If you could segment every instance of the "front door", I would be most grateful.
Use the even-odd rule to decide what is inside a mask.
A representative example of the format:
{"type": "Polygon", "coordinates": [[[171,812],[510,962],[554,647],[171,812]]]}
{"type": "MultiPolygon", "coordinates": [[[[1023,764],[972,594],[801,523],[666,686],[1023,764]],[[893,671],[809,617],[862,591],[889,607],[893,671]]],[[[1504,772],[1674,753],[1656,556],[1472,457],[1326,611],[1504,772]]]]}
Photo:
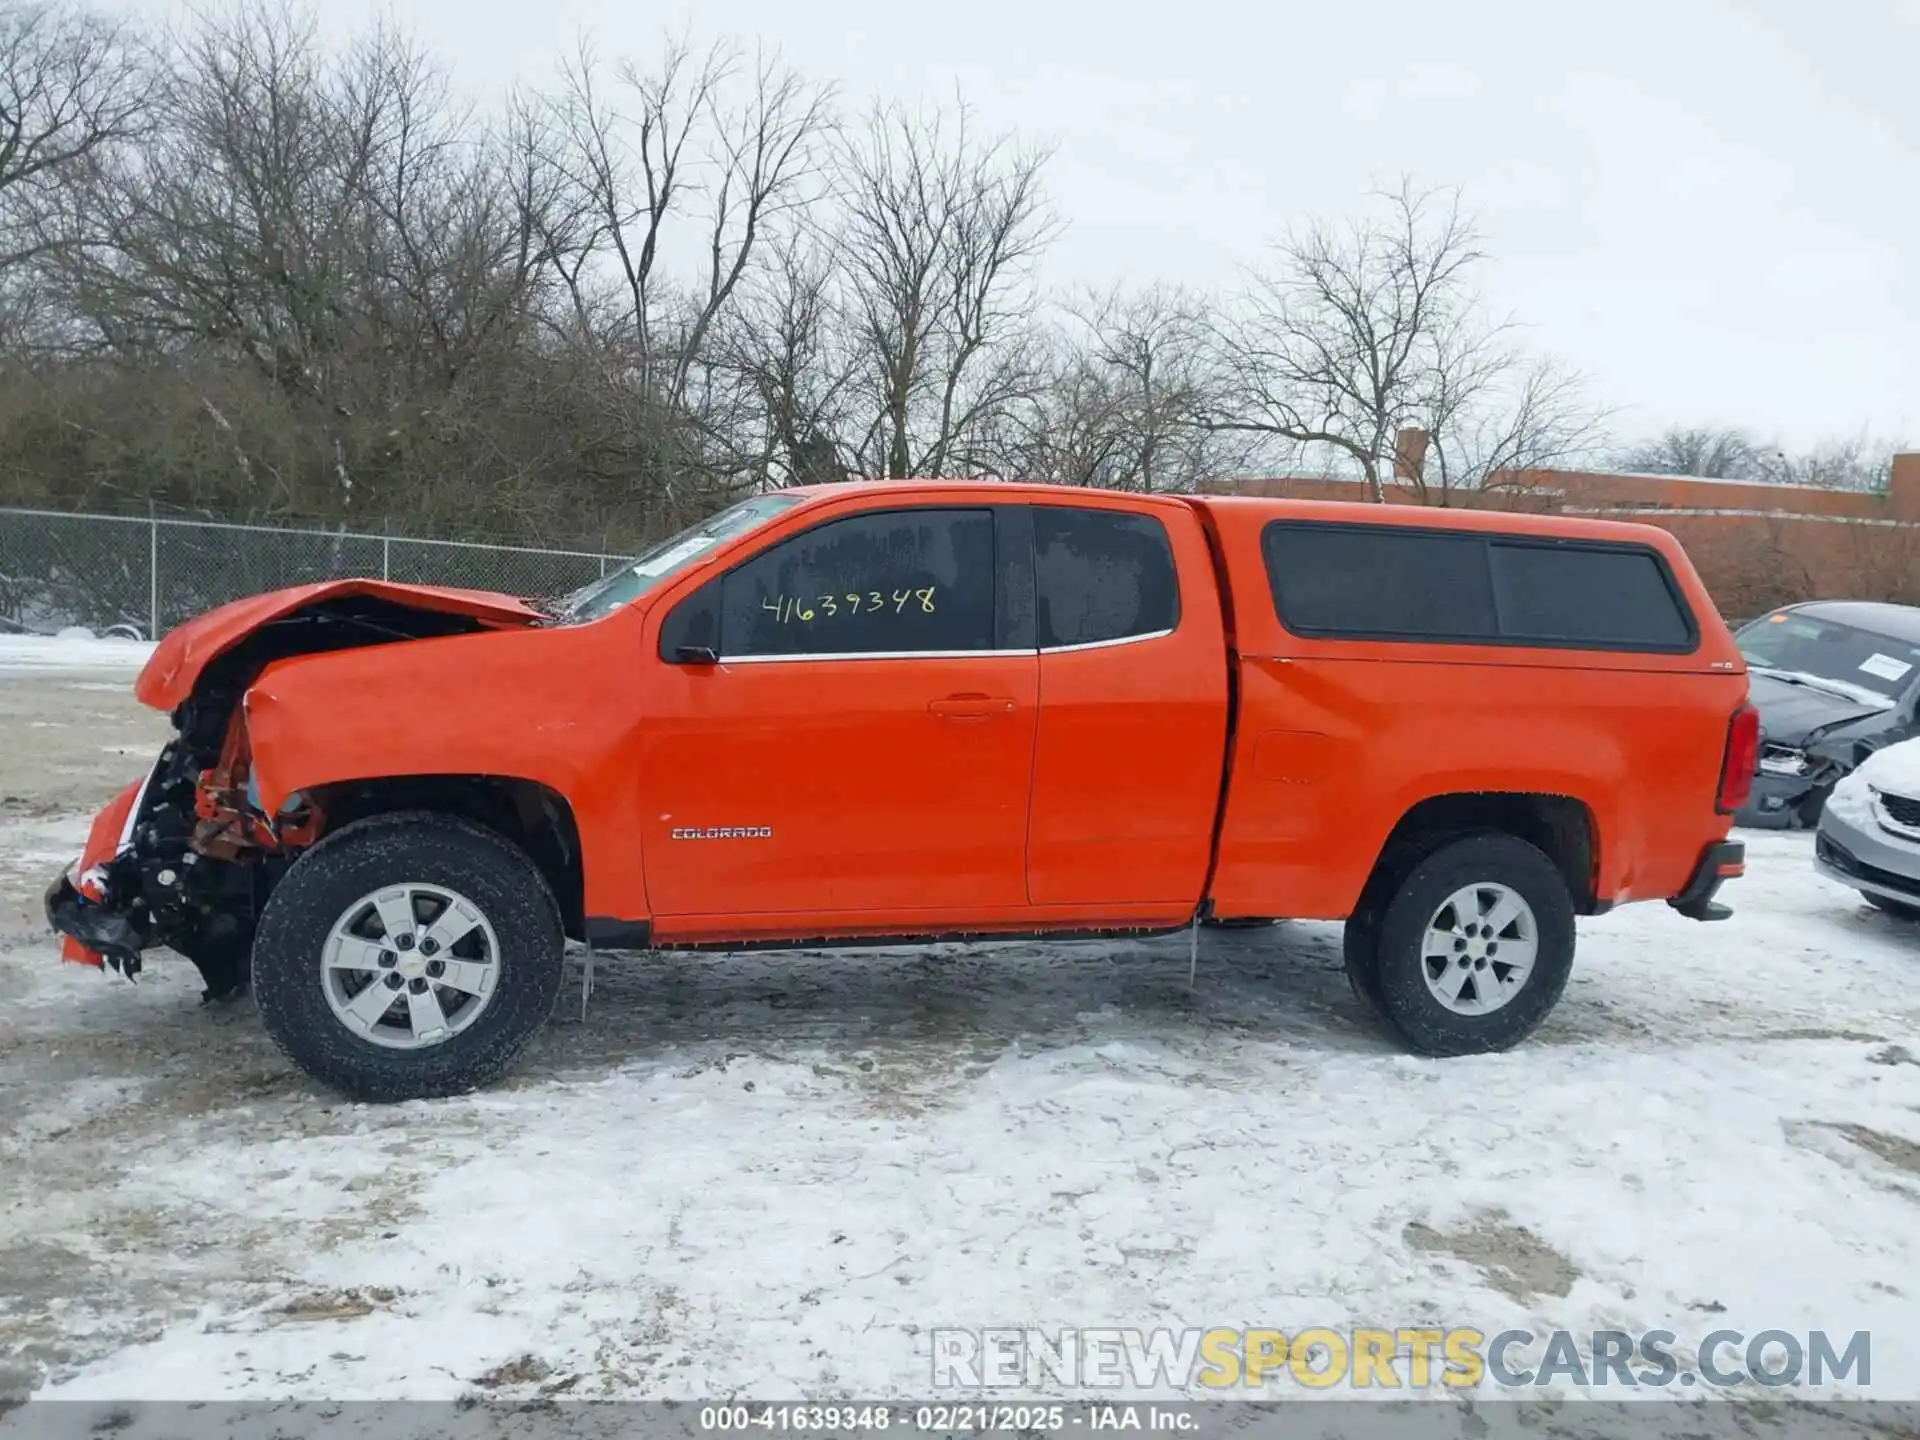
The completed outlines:
{"type": "Polygon", "coordinates": [[[1025,906],[1025,833],[1037,708],[1038,662],[1033,652],[999,648],[994,508],[925,507],[865,512],[830,520],[774,544],[680,602],[662,624],[662,648],[670,658],[693,623],[720,658],[712,664],[665,663],[643,740],[644,836],[650,907],[662,931],[727,931],[727,917],[788,917],[772,929],[792,930],[791,916],[810,915],[827,931],[1005,917],[1025,906]]]}

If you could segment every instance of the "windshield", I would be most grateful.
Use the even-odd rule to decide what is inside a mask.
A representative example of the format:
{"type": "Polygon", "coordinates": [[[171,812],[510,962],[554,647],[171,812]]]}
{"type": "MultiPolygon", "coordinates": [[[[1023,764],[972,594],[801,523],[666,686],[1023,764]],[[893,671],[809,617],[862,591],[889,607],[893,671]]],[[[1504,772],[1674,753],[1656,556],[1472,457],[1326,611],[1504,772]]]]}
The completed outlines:
{"type": "Polygon", "coordinates": [[[1915,665],[1920,665],[1920,648],[1906,642],[1797,612],[1783,612],[1768,616],[1742,629],[1735,638],[1748,665],[1824,681],[1843,693],[1864,691],[1888,701],[1899,696],[1914,678],[1915,665]]]}
{"type": "Polygon", "coordinates": [[[561,621],[582,622],[597,619],[623,606],[688,565],[721,542],[756,528],[777,514],[801,502],[797,496],[773,494],[750,498],[695,524],[648,549],[624,567],[568,596],[558,608],[561,621]]]}

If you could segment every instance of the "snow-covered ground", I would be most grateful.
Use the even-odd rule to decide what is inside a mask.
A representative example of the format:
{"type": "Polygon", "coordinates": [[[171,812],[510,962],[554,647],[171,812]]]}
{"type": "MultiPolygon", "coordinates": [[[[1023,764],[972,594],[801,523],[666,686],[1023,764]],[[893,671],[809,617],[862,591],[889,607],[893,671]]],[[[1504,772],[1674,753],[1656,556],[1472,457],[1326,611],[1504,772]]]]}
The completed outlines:
{"type": "MultiPolygon", "coordinates": [[[[1192,990],[1185,941],[651,958],[602,972],[584,1020],[572,997],[507,1085],[466,1099],[378,1109],[347,1104],[301,1080],[266,1041],[249,1006],[201,1009],[189,968],[161,963],[137,986],[60,965],[34,922],[38,885],[85,830],[72,779],[41,780],[0,760],[0,787],[23,795],[0,828],[0,1376],[71,1399],[528,1396],[925,1398],[932,1384],[929,1332],[938,1327],[1470,1327],[1676,1332],[1681,1357],[1713,1329],[1873,1334],[1869,1397],[1920,1399],[1920,927],[1893,922],[1812,871],[1808,836],[1754,834],[1732,921],[1702,926],[1648,904],[1582,923],[1581,955],[1563,1004],[1535,1040],[1506,1055],[1434,1063],[1397,1054],[1347,993],[1333,925],[1205,933],[1192,990]]],[[[100,691],[29,701],[52,682],[0,675],[0,756],[109,703],[100,691]]],[[[141,769],[130,706],[111,728],[98,719],[89,805],[141,769]]]]}
{"type": "Polygon", "coordinates": [[[0,672],[57,669],[62,670],[139,668],[151,654],[154,647],[151,643],[115,638],[101,638],[83,629],[75,629],[53,636],[0,633],[0,672]]]}

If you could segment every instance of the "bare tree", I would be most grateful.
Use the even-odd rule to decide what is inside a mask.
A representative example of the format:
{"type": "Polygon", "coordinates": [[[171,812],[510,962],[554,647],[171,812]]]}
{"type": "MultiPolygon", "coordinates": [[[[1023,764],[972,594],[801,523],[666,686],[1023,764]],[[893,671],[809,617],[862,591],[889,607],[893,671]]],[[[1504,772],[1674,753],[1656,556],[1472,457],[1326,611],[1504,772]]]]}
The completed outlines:
{"type": "Polygon", "coordinates": [[[705,352],[705,342],[755,260],[757,247],[777,238],[777,223],[811,198],[822,139],[832,128],[831,89],[810,84],[769,54],[747,61],[730,46],[717,45],[698,52],[685,40],[670,42],[652,67],[622,60],[609,80],[591,48],[585,44],[564,68],[561,92],[549,102],[550,161],[572,191],[572,242],[552,247],[581,318],[591,314],[594,283],[610,276],[618,296],[611,311],[629,339],[646,382],[665,396],[681,393],[705,352]],[[670,231],[681,220],[699,233],[702,271],[696,284],[673,286],[661,266],[670,231]]]}
{"type": "Polygon", "coordinates": [[[725,80],[732,57],[717,47],[697,57],[685,41],[669,45],[656,67],[644,72],[630,60],[617,65],[611,84],[591,47],[584,42],[564,68],[561,94],[551,103],[560,144],[552,158],[575,191],[580,212],[592,218],[564,272],[578,313],[584,318],[592,307],[588,290],[601,276],[595,264],[610,266],[621,297],[614,312],[629,341],[645,388],[654,388],[655,330],[662,316],[655,291],[662,233],[682,204],[687,144],[706,115],[713,90],[725,80]]]}
{"type": "Polygon", "coordinates": [[[1212,380],[1205,361],[1204,342],[1208,317],[1197,297],[1158,285],[1136,293],[1110,292],[1079,313],[1090,333],[1092,358],[1116,380],[1128,416],[1133,441],[1124,471],[1116,477],[1123,489],[1188,489],[1225,458],[1194,419],[1212,401],[1212,380]]]}
{"type": "Polygon", "coordinates": [[[51,195],[88,156],[140,136],[146,126],[151,98],[145,58],[123,23],[52,0],[35,3],[8,0],[0,6],[0,275],[76,238],[62,227],[45,223],[51,211],[63,211],[51,195]]]}
{"type": "Polygon", "coordinates": [[[836,482],[848,478],[848,463],[839,438],[847,426],[854,361],[837,313],[831,248],[803,239],[772,246],[770,263],[751,280],[728,346],[729,363],[752,393],[755,423],[741,426],[740,442],[752,452],[741,456],[737,467],[744,473],[759,473],[776,486],[836,482]]]}
{"type": "Polygon", "coordinates": [[[740,369],[738,312],[769,246],[781,244],[820,189],[820,161],[834,124],[831,87],[812,85],[769,53],[747,57],[725,44],[699,50],[685,40],[670,42],[652,66],[622,60],[610,75],[586,45],[563,70],[563,84],[528,128],[558,185],[544,239],[545,253],[566,294],[576,336],[599,350],[609,418],[625,423],[627,446],[642,457],[643,484],[662,493],[670,509],[701,507],[696,492],[727,492],[757,477],[758,446],[743,440],[752,423],[756,385],[740,369]]]}
{"type": "Polygon", "coordinates": [[[831,89],[811,85],[764,52],[756,57],[745,97],[737,102],[718,94],[711,104],[716,145],[712,161],[715,174],[706,230],[705,276],[685,339],[675,384],[682,393],[693,364],[705,354],[705,340],[742,281],[756,255],[756,246],[783,237],[775,229],[817,197],[821,141],[834,126],[831,89]]]}
{"type": "Polygon", "coordinates": [[[476,498],[451,457],[468,454],[514,387],[502,374],[524,364],[547,269],[541,235],[548,201],[513,143],[453,103],[439,69],[393,29],[378,26],[340,52],[319,45],[310,16],[262,4],[200,21],[179,36],[153,86],[152,128],[137,149],[90,156],[74,202],[86,240],[44,260],[40,273],[92,335],[92,346],[122,364],[148,367],[156,388],[187,382],[222,482],[194,470],[195,499],[213,492],[234,509],[347,511],[385,492],[394,507],[472,508],[476,498]],[[464,494],[433,497],[443,475],[464,494]]]}
{"type": "Polygon", "coordinates": [[[1034,371],[1031,384],[986,419],[977,449],[983,456],[980,469],[990,477],[1084,486],[1118,486],[1122,473],[1137,468],[1137,435],[1120,381],[1082,347],[1083,337],[1062,323],[1031,339],[1027,352],[1034,371]]]}
{"type": "Polygon", "coordinates": [[[1860,434],[1823,441],[1802,451],[1789,451],[1778,443],[1761,443],[1747,431],[1731,428],[1673,427],[1654,439],[1619,451],[1614,462],[1626,469],[1642,473],[1724,479],[1861,491],[1884,490],[1889,481],[1892,456],[1904,447],[1899,442],[1860,434]]]}
{"type": "Polygon", "coordinates": [[[1200,419],[1221,404],[1218,373],[1209,363],[1207,345],[1210,321],[1206,306],[1195,294],[1158,284],[1135,292],[1117,288],[1093,294],[1072,305],[1045,347],[1044,382],[1013,406],[1000,428],[999,474],[1140,491],[1191,491],[1207,480],[1247,467],[1260,444],[1255,436],[1209,428],[1200,419]]]}
{"type": "MultiPolygon", "coordinates": [[[[1483,254],[1478,235],[1453,196],[1403,185],[1378,197],[1384,212],[1343,225],[1313,223],[1279,243],[1277,269],[1255,275],[1249,292],[1217,331],[1219,360],[1232,393],[1207,420],[1217,430],[1269,437],[1336,453],[1361,473],[1374,500],[1383,499],[1394,439],[1402,428],[1424,429],[1447,461],[1437,496],[1479,486],[1502,470],[1544,465],[1564,457],[1594,432],[1594,417],[1580,414],[1578,377],[1530,361],[1517,346],[1512,325],[1486,317],[1470,279],[1483,254]]],[[[1420,473],[1409,476],[1419,500],[1435,498],[1420,473]]]]}
{"type": "MultiPolygon", "coordinates": [[[[0,0],[0,479],[10,496],[166,498],[236,513],[416,516],[531,536],[643,538],[751,489],[857,477],[972,474],[1178,492],[1236,472],[1357,474],[1383,497],[1402,430],[1426,432],[1422,463],[1406,478],[1418,497],[1445,505],[1582,454],[1594,436],[1579,377],[1527,351],[1518,328],[1487,313],[1474,287],[1482,246],[1452,197],[1401,186],[1353,223],[1306,225],[1278,246],[1271,269],[1222,304],[1164,285],[1071,295],[1042,290],[1036,266],[1057,226],[1042,189],[1046,152],[980,130],[966,107],[876,109],[842,132],[831,93],[767,55],[683,39],[631,60],[577,51],[550,92],[520,91],[497,113],[462,105],[434,60],[387,24],[329,44],[301,0],[232,0],[147,52],[70,0],[0,0]]],[[[1848,441],[1789,456],[1738,434],[1719,449],[1677,432],[1644,467],[1866,487],[1883,482],[1887,447],[1848,441]]]]}
{"type": "Polygon", "coordinates": [[[1759,448],[1747,432],[1731,428],[1673,427],[1652,440],[1629,447],[1616,455],[1615,464],[1634,473],[1733,479],[1752,478],[1758,466],[1759,448]]]}
{"type": "Polygon", "coordinates": [[[1421,502],[1444,505],[1496,490],[1514,491],[1530,488],[1538,471],[1583,460],[1601,443],[1605,415],[1585,401],[1585,378],[1550,359],[1530,359],[1496,344],[1476,360],[1442,348],[1421,418],[1428,445],[1423,461],[1401,467],[1399,479],[1413,488],[1421,502]]]}
{"type": "MultiPolygon", "coordinates": [[[[377,140],[367,115],[350,117],[347,97],[333,87],[310,18],[260,6],[203,22],[180,41],[157,97],[165,119],[138,154],[98,167],[86,201],[95,236],[63,271],[79,309],[114,347],[159,350],[193,340],[246,357],[279,386],[318,393],[327,389],[328,360],[344,337],[342,323],[352,308],[347,290],[360,237],[355,221],[377,140]]],[[[363,94],[361,107],[379,103],[363,94]]]]}
{"type": "Polygon", "coordinates": [[[1797,453],[1789,453],[1777,445],[1756,448],[1754,456],[1754,478],[1767,482],[1808,486],[1829,489],[1884,492],[1890,483],[1892,456],[1907,447],[1898,440],[1861,434],[1826,440],[1797,453]]]}
{"type": "Polygon", "coordinates": [[[1031,263],[1055,230],[1039,185],[1046,152],[1019,148],[1006,138],[975,141],[969,111],[962,105],[949,112],[920,113],[897,108],[876,109],[862,132],[843,147],[836,258],[845,279],[845,312],[857,351],[856,402],[862,410],[859,433],[849,448],[856,469],[875,476],[938,475],[979,466],[971,446],[988,421],[1031,387],[1034,360],[1026,349],[1031,263]]]}

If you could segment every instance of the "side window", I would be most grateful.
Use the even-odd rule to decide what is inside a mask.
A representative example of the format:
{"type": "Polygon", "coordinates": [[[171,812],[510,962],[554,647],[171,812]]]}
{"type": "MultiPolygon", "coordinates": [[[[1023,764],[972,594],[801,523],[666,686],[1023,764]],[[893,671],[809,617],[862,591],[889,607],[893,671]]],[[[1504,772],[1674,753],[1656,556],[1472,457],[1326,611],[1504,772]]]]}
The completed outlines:
{"type": "Polygon", "coordinates": [[[1284,624],[1296,634],[1419,639],[1496,640],[1498,631],[1483,537],[1471,534],[1415,533],[1378,527],[1273,523],[1265,529],[1262,543],[1275,603],[1284,624]]]}
{"type": "Polygon", "coordinates": [[[1613,550],[1495,541],[1490,548],[1491,571],[1502,636],[1508,640],[1646,650],[1690,649],[1695,637],[1691,620],[1673,591],[1658,558],[1649,551],[1613,550]]]}
{"type": "Polygon", "coordinates": [[[720,640],[723,657],[984,651],[994,649],[994,524],[991,510],[926,508],[867,513],[827,522],[777,545],[728,573],[722,582],[720,640]]]}
{"type": "Polygon", "coordinates": [[[1172,630],[1178,622],[1178,585],[1170,544],[1163,524],[1156,517],[1115,511],[1036,505],[1031,509],[1034,539],[1037,640],[1041,649],[1105,642],[1172,630]]]}
{"type": "Polygon", "coordinates": [[[1299,635],[1683,653],[1698,644],[1697,627],[1661,558],[1650,549],[1601,543],[1315,522],[1273,522],[1263,532],[1262,545],[1276,609],[1284,626],[1299,635]]]}
{"type": "Polygon", "coordinates": [[[705,650],[717,655],[719,650],[719,616],[722,580],[716,579],[707,582],[673,608],[662,621],[659,637],[659,655],[672,664],[689,658],[684,652],[705,650]]]}

